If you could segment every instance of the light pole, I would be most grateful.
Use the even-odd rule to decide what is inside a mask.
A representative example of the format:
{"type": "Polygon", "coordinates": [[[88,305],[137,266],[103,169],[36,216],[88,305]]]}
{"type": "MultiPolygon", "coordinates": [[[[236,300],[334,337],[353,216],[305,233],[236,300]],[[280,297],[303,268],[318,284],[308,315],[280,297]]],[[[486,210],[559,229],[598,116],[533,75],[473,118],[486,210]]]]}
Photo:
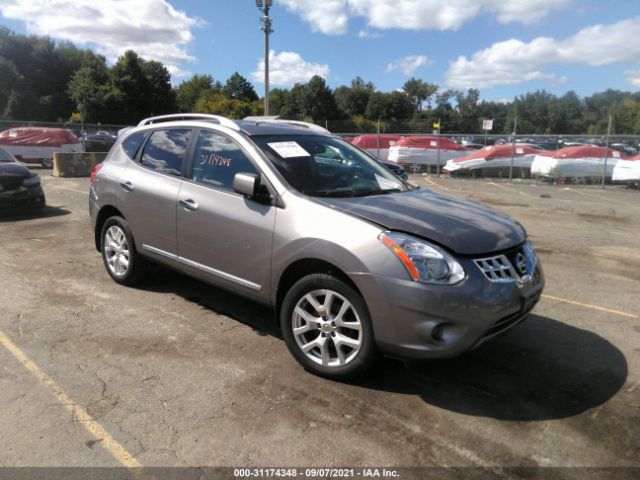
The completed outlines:
{"type": "Polygon", "coordinates": [[[269,116],[269,35],[273,33],[272,24],[269,14],[269,10],[274,0],[256,0],[256,4],[259,9],[263,11],[264,15],[260,18],[261,24],[260,30],[264,31],[265,37],[264,45],[265,49],[264,58],[265,72],[264,86],[265,90],[264,97],[264,115],[269,116]]]}

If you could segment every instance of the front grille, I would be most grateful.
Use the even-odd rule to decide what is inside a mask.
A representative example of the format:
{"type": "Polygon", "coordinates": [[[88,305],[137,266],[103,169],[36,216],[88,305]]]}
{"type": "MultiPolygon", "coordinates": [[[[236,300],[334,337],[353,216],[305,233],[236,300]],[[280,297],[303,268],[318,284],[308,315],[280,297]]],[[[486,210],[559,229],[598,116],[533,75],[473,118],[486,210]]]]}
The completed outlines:
{"type": "Polygon", "coordinates": [[[4,177],[0,176],[0,186],[2,186],[2,191],[6,191],[15,190],[22,186],[22,177],[4,177]]]}
{"type": "Polygon", "coordinates": [[[511,250],[499,255],[474,260],[474,262],[480,269],[488,280],[495,282],[511,282],[526,278],[530,278],[535,275],[537,263],[537,257],[530,243],[526,242],[523,246],[511,250]]]}
{"type": "Polygon", "coordinates": [[[518,277],[509,259],[504,255],[498,255],[498,256],[480,259],[474,261],[488,279],[494,282],[510,282],[516,280],[518,277]]]}

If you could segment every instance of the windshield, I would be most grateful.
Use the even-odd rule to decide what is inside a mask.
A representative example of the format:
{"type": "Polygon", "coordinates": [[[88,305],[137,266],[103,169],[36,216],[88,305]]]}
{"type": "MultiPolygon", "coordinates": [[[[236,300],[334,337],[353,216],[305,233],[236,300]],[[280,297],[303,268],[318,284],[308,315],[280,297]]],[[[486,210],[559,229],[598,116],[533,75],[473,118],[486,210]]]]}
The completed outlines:
{"type": "Polygon", "coordinates": [[[375,160],[341,139],[327,136],[307,135],[267,135],[251,137],[263,151],[272,163],[290,185],[299,192],[316,197],[351,197],[384,194],[407,191],[412,188],[375,160]]]}
{"type": "Polygon", "coordinates": [[[0,162],[8,162],[13,163],[14,161],[13,157],[6,152],[6,151],[1,148],[0,149],[0,162]]]}

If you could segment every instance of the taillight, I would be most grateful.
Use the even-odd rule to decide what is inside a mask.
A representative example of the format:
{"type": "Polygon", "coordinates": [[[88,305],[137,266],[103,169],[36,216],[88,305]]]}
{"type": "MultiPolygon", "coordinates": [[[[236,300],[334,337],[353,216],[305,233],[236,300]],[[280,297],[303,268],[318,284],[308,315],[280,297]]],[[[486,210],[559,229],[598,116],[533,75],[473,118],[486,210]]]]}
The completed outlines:
{"type": "Polygon", "coordinates": [[[96,176],[104,164],[102,163],[97,163],[93,168],[90,175],[90,183],[93,184],[96,176]]]}

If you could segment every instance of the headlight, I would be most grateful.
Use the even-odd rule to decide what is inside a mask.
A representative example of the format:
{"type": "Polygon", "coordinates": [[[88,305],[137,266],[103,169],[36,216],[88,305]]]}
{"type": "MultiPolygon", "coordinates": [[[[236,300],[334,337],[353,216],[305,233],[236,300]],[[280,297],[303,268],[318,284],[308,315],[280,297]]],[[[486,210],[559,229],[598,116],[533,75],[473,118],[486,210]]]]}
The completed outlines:
{"type": "Polygon", "coordinates": [[[403,233],[395,232],[384,232],[379,237],[380,241],[392,251],[404,265],[412,279],[417,282],[452,285],[459,282],[465,278],[465,272],[463,268],[454,258],[437,246],[403,233]]]}
{"type": "Polygon", "coordinates": [[[35,175],[30,177],[23,180],[22,184],[25,186],[34,186],[39,184],[40,180],[39,176],[35,175]]]}

